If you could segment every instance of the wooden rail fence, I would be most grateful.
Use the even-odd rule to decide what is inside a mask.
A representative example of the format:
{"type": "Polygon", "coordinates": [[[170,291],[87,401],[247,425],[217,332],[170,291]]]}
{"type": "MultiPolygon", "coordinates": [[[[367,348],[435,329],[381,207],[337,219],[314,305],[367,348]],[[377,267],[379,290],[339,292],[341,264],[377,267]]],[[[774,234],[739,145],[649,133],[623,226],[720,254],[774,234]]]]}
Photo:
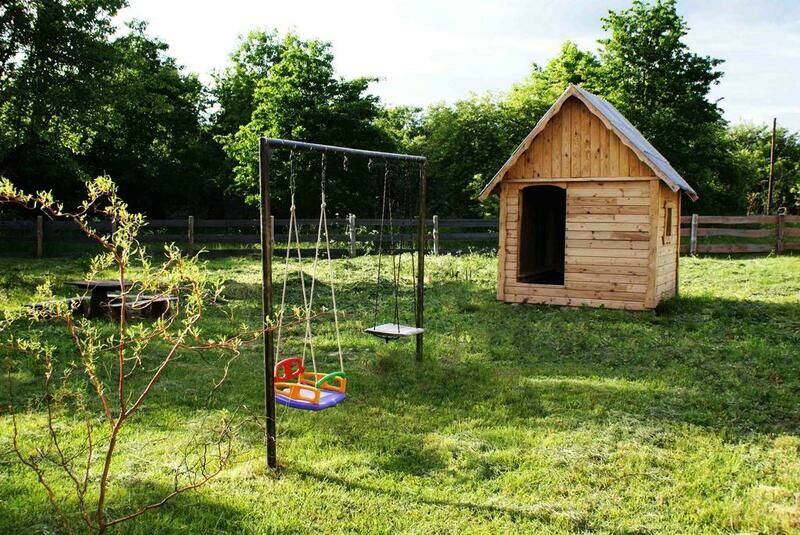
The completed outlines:
{"type": "Polygon", "coordinates": [[[800,251],[800,216],[787,215],[783,209],[777,216],[702,216],[694,215],[681,217],[681,252],[693,255],[703,253],[731,254],[776,252],[780,254],[786,251],[800,251]]]}
{"type": "MultiPolygon", "coordinates": [[[[800,216],[788,215],[783,211],[777,216],[681,216],[681,252],[692,254],[732,254],[800,251],[800,216]]],[[[184,219],[151,220],[140,236],[141,242],[164,243],[174,242],[191,250],[212,246],[225,252],[227,245],[250,246],[258,243],[258,219],[222,220],[204,220],[190,216],[184,219]]],[[[40,216],[33,220],[17,221],[0,221],[0,248],[12,250],[8,245],[16,244],[15,250],[40,257],[47,253],[46,244],[61,250],[66,246],[87,243],[70,222],[47,220],[40,216]]],[[[434,254],[494,248],[498,241],[497,220],[481,219],[443,219],[436,215],[426,221],[429,251],[434,254]]],[[[381,220],[372,218],[358,218],[352,213],[345,217],[329,220],[332,254],[353,256],[377,250],[381,220]]],[[[398,219],[393,221],[394,239],[403,247],[410,248],[415,239],[416,219],[398,219]]],[[[299,236],[304,248],[314,248],[318,219],[299,219],[299,236]]],[[[288,237],[288,219],[272,219],[276,249],[280,250],[288,237]]],[[[99,222],[94,224],[99,232],[114,232],[108,222],[99,222]]],[[[384,222],[384,251],[389,245],[389,228],[384,222]]]]}
{"type": "MultiPolygon", "coordinates": [[[[150,220],[139,236],[140,242],[161,243],[175,243],[191,250],[212,246],[216,250],[228,250],[223,246],[242,247],[259,244],[259,219],[202,220],[189,215],[186,219],[150,220]]],[[[496,247],[498,220],[476,219],[444,219],[434,216],[426,221],[428,251],[435,254],[496,247]]],[[[34,246],[36,256],[41,257],[47,252],[46,245],[50,244],[59,249],[87,242],[70,222],[47,220],[40,216],[32,221],[0,221],[0,242],[27,242],[34,246]]],[[[329,219],[329,238],[332,243],[332,255],[357,255],[377,250],[380,239],[381,220],[374,218],[357,218],[354,213],[342,218],[329,219]]],[[[396,247],[409,250],[416,239],[417,219],[393,219],[391,234],[388,221],[384,221],[382,242],[384,250],[389,249],[392,236],[396,247]]],[[[299,238],[304,250],[313,250],[317,237],[318,218],[310,219],[298,219],[299,238]]],[[[273,238],[278,251],[284,250],[288,237],[289,219],[276,219],[272,217],[273,238]]],[[[94,224],[97,232],[108,233],[114,231],[108,222],[98,222],[94,224]]]]}

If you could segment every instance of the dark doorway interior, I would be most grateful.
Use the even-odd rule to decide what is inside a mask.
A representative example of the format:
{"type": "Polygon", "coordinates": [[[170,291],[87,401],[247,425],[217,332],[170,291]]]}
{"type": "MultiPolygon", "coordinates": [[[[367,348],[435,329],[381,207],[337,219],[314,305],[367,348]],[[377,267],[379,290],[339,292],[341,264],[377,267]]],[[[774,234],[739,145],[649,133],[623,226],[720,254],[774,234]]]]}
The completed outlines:
{"type": "Polygon", "coordinates": [[[518,282],[543,284],[564,285],[565,247],[566,197],[566,190],[555,186],[531,186],[522,190],[522,203],[520,233],[520,253],[518,275],[518,282]]]}

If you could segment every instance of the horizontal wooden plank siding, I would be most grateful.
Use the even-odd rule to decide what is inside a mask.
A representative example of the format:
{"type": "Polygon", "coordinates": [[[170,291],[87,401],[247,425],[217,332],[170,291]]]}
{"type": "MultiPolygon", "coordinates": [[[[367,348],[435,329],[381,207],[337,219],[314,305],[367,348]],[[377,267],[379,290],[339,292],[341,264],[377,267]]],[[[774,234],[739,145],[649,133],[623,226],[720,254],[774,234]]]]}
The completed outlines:
{"type": "MultiPolygon", "coordinates": [[[[563,285],[530,284],[518,282],[521,202],[522,191],[532,183],[505,180],[501,185],[501,201],[500,257],[498,261],[498,298],[510,302],[579,306],[603,306],[626,309],[643,309],[647,281],[648,241],[650,224],[647,204],[651,179],[639,181],[612,180],[608,181],[556,182],[542,180],[541,185],[558,185],[565,188],[567,196],[566,218],[565,273],[563,285]]],[[[561,162],[562,167],[572,161],[573,150],[561,162]]],[[[563,151],[564,140],[575,140],[579,137],[560,136],[563,151]]],[[[580,148],[586,149],[585,140],[580,136],[580,148]]],[[[596,163],[602,170],[603,164],[601,159],[596,163]]],[[[601,150],[605,143],[599,142],[601,150]]]]}
{"type": "MultiPolygon", "coordinates": [[[[648,213],[649,181],[622,181],[609,180],[568,183],[567,198],[565,286],[570,298],[618,303],[614,308],[632,308],[631,303],[637,303],[636,308],[643,306],[647,281],[648,238],[650,225],[648,213]]],[[[630,171],[638,175],[643,170],[636,167],[630,171]]],[[[605,143],[600,143],[601,153],[605,143]]]]}
{"type": "Polygon", "coordinates": [[[580,306],[597,307],[602,307],[615,309],[634,310],[644,310],[644,301],[623,301],[615,299],[613,300],[572,297],[554,297],[541,295],[505,293],[505,301],[514,303],[537,304],[580,307],[580,306]]]}
{"type": "Polygon", "coordinates": [[[664,183],[659,184],[658,219],[656,233],[655,289],[654,294],[656,304],[663,299],[674,296],[677,292],[678,254],[677,250],[680,230],[679,200],[678,193],[672,191],[664,183]],[[668,233],[666,226],[668,219],[671,226],[668,233]],[[669,209],[672,217],[667,218],[669,209]]]}

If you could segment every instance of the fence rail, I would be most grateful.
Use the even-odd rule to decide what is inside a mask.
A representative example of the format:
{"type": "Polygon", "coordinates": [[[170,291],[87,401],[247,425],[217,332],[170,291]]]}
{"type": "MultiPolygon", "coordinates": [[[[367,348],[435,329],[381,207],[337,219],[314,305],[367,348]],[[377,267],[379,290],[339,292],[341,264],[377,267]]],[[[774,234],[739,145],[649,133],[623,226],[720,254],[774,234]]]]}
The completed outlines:
{"type": "MultiPolygon", "coordinates": [[[[184,219],[152,219],[140,233],[139,240],[144,243],[174,243],[192,250],[210,246],[219,251],[226,251],[225,245],[238,246],[239,251],[245,246],[259,244],[259,219],[231,219],[227,220],[201,219],[190,216],[184,219]]],[[[410,250],[417,238],[415,230],[417,219],[393,219],[391,223],[374,218],[358,218],[353,213],[344,218],[328,219],[329,238],[332,243],[332,254],[353,256],[375,250],[382,238],[384,250],[394,244],[395,249],[410,250]]],[[[0,242],[14,242],[18,252],[33,250],[39,258],[52,250],[88,243],[69,221],[49,221],[40,216],[31,221],[0,221],[0,242]]],[[[497,220],[477,219],[444,219],[434,216],[426,221],[428,250],[435,254],[473,249],[490,249],[497,245],[497,220]]],[[[318,218],[297,219],[299,240],[305,249],[312,248],[317,239],[318,218]]],[[[272,217],[273,239],[277,250],[284,250],[288,239],[289,220],[272,217]]],[[[93,225],[99,233],[112,233],[110,222],[98,222],[93,225]]]]}
{"type": "Polygon", "coordinates": [[[682,242],[681,253],[696,254],[700,253],[733,254],[775,252],[780,254],[786,251],[800,251],[800,216],[796,216],[780,213],[774,216],[702,216],[694,215],[681,217],[681,237],[689,239],[682,242]]]}
{"type": "MultiPolygon", "coordinates": [[[[731,254],[800,251],[800,216],[782,214],[773,216],[697,216],[681,216],[682,253],[731,254]]],[[[259,221],[255,219],[238,219],[224,220],[198,219],[191,216],[184,219],[150,220],[140,236],[140,241],[150,243],[176,243],[191,250],[212,246],[226,252],[225,245],[243,247],[256,245],[259,241],[259,221]]],[[[46,220],[40,216],[33,220],[19,221],[0,221],[0,244],[17,245],[13,250],[21,254],[53,255],[67,247],[88,243],[71,222],[46,220]]],[[[483,219],[443,219],[435,215],[426,221],[428,250],[434,254],[476,249],[491,249],[498,243],[497,220],[483,219]]],[[[380,238],[381,220],[372,218],[358,218],[352,213],[346,217],[329,220],[329,237],[333,245],[331,254],[352,256],[376,250],[380,238]]],[[[417,236],[411,230],[417,223],[417,219],[396,219],[391,222],[396,247],[410,249],[417,236]]],[[[298,219],[299,239],[307,250],[316,242],[318,219],[298,219]]],[[[273,235],[277,250],[286,249],[289,219],[272,219],[273,235]]],[[[99,233],[113,232],[110,222],[98,222],[94,225],[99,233]]],[[[388,222],[384,221],[383,244],[388,248],[390,239],[388,222]]],[[[4,245],[1,249],[13,249],[4,245]]]]}

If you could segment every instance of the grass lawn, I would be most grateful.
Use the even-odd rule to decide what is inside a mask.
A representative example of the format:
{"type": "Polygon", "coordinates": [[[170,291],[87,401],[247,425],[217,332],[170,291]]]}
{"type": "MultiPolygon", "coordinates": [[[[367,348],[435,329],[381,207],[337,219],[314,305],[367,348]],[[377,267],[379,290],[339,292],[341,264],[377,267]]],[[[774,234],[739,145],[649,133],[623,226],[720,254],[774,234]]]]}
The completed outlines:
{"type": "MultiPolygon", "coordinates": [[[[227,382],[208,403],[206,399],[221,362],[212,356],[185,354],[159,385],[155,397],[125,433],[111,484],[111,504],[121,512],[159,497],[170,487],[166,469],[202,419],[227,408],[243,421],[232,466],[211,483],[117,529],[125,533],[411,532],[544,533],[589,532],[640,533],[799,532],[800,522],[800,256],[681,259],[681,295],[657,313],[503,305],[494,299],[495,259],[486,256],[438,257],[428,260],[426,359],[417,365],[412,341],[385,343],[360,333],[372,321],[374,258],[336,260],[338,305],[346,312],[342,326],[350,398],[340,407],[319,413],[278,409],[278,450],[282,469],[274,475],[264,468],[261,360],[257,348],[248,350],[234,366],[227,382]]],[[[57,528],[44,495],[31,474],[10,461],[8,412],[0,412],[0,532],[51,532],[57,528]]],[[[203,325],[207,332],[223,333],[242,322],[254,327],[259,322],[259,270],[254,258],[212,259],[209,266],[227,279],[228,311],[212,311],[203,325]]],[[[78,260],[23,261],[0,259],[0,309],[25,302],[46,275],[59,281],[80,276],[86,264],[78,260]]],[[[317,325],[319,353],[329,369],[337,362],[330,321],[317,325]]],[[[19,389],[35,394],[31,377],[18,376],[19,389]]],[[[406,317],[410,317],[409,294],[404,296],[406,317]]]]}

